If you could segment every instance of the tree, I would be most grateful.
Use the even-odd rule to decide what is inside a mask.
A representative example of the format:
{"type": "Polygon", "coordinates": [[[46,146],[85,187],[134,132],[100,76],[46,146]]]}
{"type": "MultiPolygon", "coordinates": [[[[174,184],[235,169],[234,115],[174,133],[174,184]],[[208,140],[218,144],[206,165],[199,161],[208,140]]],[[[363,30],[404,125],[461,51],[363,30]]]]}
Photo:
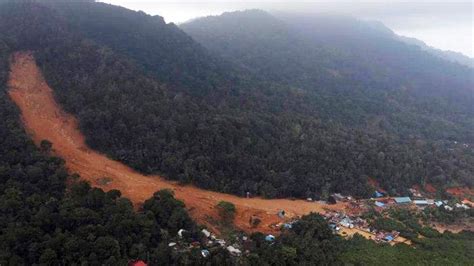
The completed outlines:
{"type": "Polygon", "coordinates": [[[49,153],[51,151],[53,144],[48,140],[42,140],[40,143],[40,150],[45,153],[49,153]]]}
{"type": "Polygon", "coordinates": [[[236,208],[234,204],[230,202],[224,201],[220,201],[216,206],[216,207],[218,210],[218,212],[222,220],[227,223],[231,223],[234,219],[236,211],[236,208]]]}

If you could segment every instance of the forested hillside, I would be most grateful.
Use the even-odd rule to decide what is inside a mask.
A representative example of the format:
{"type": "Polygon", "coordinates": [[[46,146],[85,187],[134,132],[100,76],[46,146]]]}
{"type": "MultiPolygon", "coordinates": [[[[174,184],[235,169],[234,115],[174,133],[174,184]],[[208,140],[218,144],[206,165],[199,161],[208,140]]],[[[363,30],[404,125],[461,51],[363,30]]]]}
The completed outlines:
{"type": "MultiPolygon", "coordinates": [[[[415,113],[367,96],[367,88],[361,83],[352,89],[352,79],[328,80],[319,84],[322,93],[313,93],[313,89],[278,78],[272,79],[273,72],[265,75],[248,66],[242,67],[211,54],[173,25],[165,24],[160,18],[100,3],[64,3],[60,5],[11,5],[2,7],[0,20],[5,43],[16,50],[26,49],[33,50],[46,78],[64,109],[76,116],[90,146],[145,173],[160,173],[172,179],[210,189],[244,195],[247,191],[267,197],[323,197],[333,191],[362,196],[370,195],[367,177],[374,177],[393,194],[401,193],[412,184],[428,182],[437,185],[472,185],[473,149],[453,144],[452,139],[469,140],[469,128],[457,120],[468,122],[469,107],[460,104],[452,130],[443,131],[447,119],[428,115],[434,110],[424,109],[422,117],[440,124],[440,129],[433,130],[427,126],[420,127],[436,136],[446,134],[446,138],[426,139],[415,132],[411,135],[401,134],[410,129],[405,123],[420,123],[419,117],[402,115],[415,113]],[[127,21],[123,27],[117,27],[118,20],[127,21]],[[384,109],[383,115],[372,110],[384,109]],[[396,116],[390,121],[386,116],[396,116]]],[[[374,94],[392,96],[381,87],[376,87],[374,94]]],[[[296,66],[287,71],[299,73],[296,66]]],[[[277,70],[279,64],[268,64],[277,70]]],[[[418,104],[410,108],[421,108],[418,104]]]]}
{"type": "Polygon", "coordinates": [[[147,70],[152,72],[160,82],[165,82],[176,90],[183,90],[194,95],[204,95],[220,89],[224,86],[232,86],[232,71],[216,58],[209,56],[204,48],[173,24],[166,24],[161,16],[151,16],[141,12],[137,12],[120,7],[98,3],[93,4],[76,1],[55,3],[52,7],[59,11],[61,15],[67,17],[66,23],[74,30],[95,41],[100,44],[108,46],[117,52],[134,59],[147,70]]]}
{"type": "Polygon", "coordinates": [[[280,14],[276,17],[263,11],[251,10],[240,12],[226,13],[220,16],[197,19],[180,26],[189,34],[216,54],[227,58],[263,77],[292,86],[294,90],[304,90],[318,112],[318,116],[327,119],[340,121],[346,125],[368,127],[372,130],[381,130],[401,136],[413,135],[431,139],[457,140],[472,143],[474,139],[474,108],[473,69],[443,60],[419,49],[398,40],[398,36],[379,23],[360,21],[354,18],[322,15],[280,14]]]}
{"type": "Polygon", "coordinates": [[[15,51],[31,50],[38,60],[43,72],[64,108],[76,116],[90,146],[147,173],[164,173],[167,177],[207,188],[241,194],[247,191],[269,197],[288,196],[323,196],[334,190],[364,196],[371,192],[366,183],[368,176],[375,177],[393,193],[402,192],[413,183],[462,184],[472,186],[473,150],[443,139],[427,140],[418,137],[402,138],[389,130],[367,130],[363,127],[350,127],[338,119],[331,121],[329,112],[325,117],[306,91],[281,80],[262,79],[248,66],[244,67],[212,55],[173,25],[167,25],[159,18],[91,1],[58,5],[53,1],[0,1],[0,155],[0,265],[124,265],[137,259],[144,260],[150,265],[273,265],[355,264],[378,265],[382,260],[387,264],[442,264],[448,261],[458,265],[469,264],[472,260],[472,233],[427,234],[416,222],[417,231],[425,237],[416,242],[416,249],[403,245],[378,245],[358,237],[346,242],[331,232],[323,218],[316,214],[305,216],[273,243],[268,243],[262,234],[251,235],[249,252],[240,257],[231,257],[222,247],[213,248],[205,259],[198,248],[191,248],[191,242],[204,240],[181,203],[168,191],[157,192],[137,210],[116,190],[104,192],[67,173],[61,158],[50,156],[51,147],[47,141],[37,148],[24,131],[19,112],[7,95],[9,60],[15,51]],[[182,242],[183,250],[172,249],[168,244],[173,241],[182,242]],[[176,232],[183,228],[190,233],[179,239],[176,232]],[[111,29],[123,20],[127,26],[111,29]]]}
{"type": "Polygon", "coordinates": [[[52,265],[81,263],[118,265],[125,264],[134,259],[148,259],[151,264],[179,263],[186,260],[189,254],[173,254],[167,245],[179,229],[185,228],[198,237],[197,227],[187,214],[182,203],[174,199],[172,195],[165,191],[159,192],[145,203],[141,211],[137,213],[128,199],[121,197],[120,191],[112,190],[106,193],[69,175],[64,168],[62,159],[48,156],[49,146],[45,145],[39,150],[26,134],[20,121],[19,113],[6,94],[9,57],[14,50],[3,42],[0,42],[0,144],[2,148],[0,152],[0,265],[30,265],[39,263],[52,265]],[[66,181],[70,185],[66,191],[66,181]]]}
{"type": "Polygon", "coordinates": [[[413,45],[418,47],[422,50],[426,51],[436,56],[452,62],[456,62],[462,65],[468,66],[469,67],[474,68],[474,58],[469,57],[462,54],[458,52],[448,51],[441,50],[430,46],[423,42],[414,38],[407,37],[403,36],[397,36],[399,40],[400,40],[408,44],[413,45]]]}

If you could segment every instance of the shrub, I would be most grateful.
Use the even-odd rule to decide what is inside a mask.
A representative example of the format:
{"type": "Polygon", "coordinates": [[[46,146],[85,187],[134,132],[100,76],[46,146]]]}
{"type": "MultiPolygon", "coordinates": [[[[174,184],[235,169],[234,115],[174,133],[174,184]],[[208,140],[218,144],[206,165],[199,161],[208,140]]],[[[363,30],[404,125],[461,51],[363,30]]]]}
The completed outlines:
{"type": "Polygon", "coordinates": [[[216,206],[218,210],[219,214],[224,221],[229,222],[233,220],[235,216],[236,208],[234,204],[230,202],[224,201],[220,201],[216,206]]]}

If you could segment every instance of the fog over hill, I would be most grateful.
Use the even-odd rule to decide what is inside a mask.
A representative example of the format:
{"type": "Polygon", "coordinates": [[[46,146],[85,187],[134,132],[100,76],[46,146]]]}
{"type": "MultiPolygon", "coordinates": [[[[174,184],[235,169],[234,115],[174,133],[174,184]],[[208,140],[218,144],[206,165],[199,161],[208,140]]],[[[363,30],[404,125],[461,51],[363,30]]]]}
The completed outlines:
{"type": "Polygon", "coordinates": [[[331,14],[348,15],[362,19],[380,21],[400,35],[419,39],[438,49],[462,53],[473,58],[472,19],[472,1],[452,1],[444,0],[440,1],[424,0],[413,1],[393,0],[366,1],[362,0],[347,1],[343,0],[323,1],[279,1],[271,0],[253,1],[247,0],[237,1],[227,0],[213,1],[197,0],[193,1],[179,0],[172,1],[160,0],[129,1],[125,0],[103,0],[101,1],[126,7],[135,10],[140,10],[153,15],[157,14],[163,16],[167,22],[182,23],[194,18],[220,14],[227,12],[250,9],[260,9],[269,11],[274,14],[278,12],[288,12],[306,15],[331,14]]]}

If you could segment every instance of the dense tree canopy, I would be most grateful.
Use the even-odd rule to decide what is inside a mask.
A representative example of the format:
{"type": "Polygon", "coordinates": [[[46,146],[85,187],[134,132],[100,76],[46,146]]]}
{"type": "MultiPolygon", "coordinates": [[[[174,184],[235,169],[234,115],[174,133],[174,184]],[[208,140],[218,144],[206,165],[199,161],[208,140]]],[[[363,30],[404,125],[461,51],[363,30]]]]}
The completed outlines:
{"type": "Polygon", "coordinates": [[[137,213],[128,199],[121,197],[120,191],[114,190],[105,192],[68,175],[64,168],[62,159],[47,155],[52,144],[44,140],[39,150],[26,134],[20,122],[18,111],[6,95],[6,86],[10,50],[6,46],[0,45],[0,144],[1,148],[0,153],[0,265],[30,265],[38,263],[53,265],[80,263],[117,265],[124,264],[133,259],[146,259],[155,264],[167,264],[180,261],[180,257],[168,250],[167,243],[176,236],[178,229],[184,228],[198,237],[197,227],[190,219],[185,210],[182,202],[176,200],[166,191],[157,192],[154,197],[146,201],[142,209],[137,213]],[[66,180],[70,186],[66,191],[66,180]]]}
{"type": "MultiPolygon", "coordinates": [[[[324,80],[316,94],[309,87],[269,78],[273,73],[256,75],[208,54],[202,47],[173,25],[164,23],[160,18],[100,3],[64,3],[53,7],[41,5],[25,5],[2,8],[2,24],[5,43],[14,49],[32,49],[50,85],[54,88],[56,96],[65,109],[79,118],[81,128],[90,146],[145,173],[161,173],[170,178],[205,188],[243,195],[248,191],[268,197],[317,197],[335,191],[362,196],[370,195],[367,178],[374,177],[393,194],[400,193],[413,184],[428,182],[438,185],[472,185],[473,161],[473,148],[453,143],[451,137],[441,138],[435,137],[445,133],[467,140],[469,128],[457,123],[462,117],[453,120],[453,132],[441,127],[429,131],[437,133],[432,137],[414,132],[405,132],[412,122],[424,130],[432,126],[423,126],[419,116],[411,116],[420,110],[400,109],[386,109],[383,115],[400,117],[391,120],[383,130],[377,127],[355,126],[344,121],[382,121],[365,114],[373,108],[384,108],[385,103],[375,98],[365,98],[371,78],[353,84],[359,89],[351,90],[346,79],[338,81],[324,80]],[[323,92],[324,99],[317,99],[319,92],[323,92]]],[[[379,82],[373,84],[375,96],[385,94],[383,86],[379,82]]],[[[452,119],[423,115],[436,123],[452,119]]],[[[470,113],[460,109],[454,112],[464,117],[470,113]]],[[[279,69],[276,62],[270,69],[279,69]]]]}
{"type": "Polygon", "coordinates": [[[339,121],[351,126],[368,127],[372,130],[382,130],[404,136],[409,134],[431,139],[448,139],[472,143],[474,123],[473,69],[442,60],[403,42],[392,31],[381,24],[361,21],[350,17],[292,14],[279,14],[275,17],[265,12],[256,10],[226,13],[220,16],[197,19],[180,26],[187,32],[211,51],[249,69],[261,77],[289,85],[309,97],[319,117],[339,121]]]}
{"type": "MultiPolygon", "coordinates": [[[[198,248],[186,252],[175,252],[167,244],[176,240],[176,232],[184,227],[189,233],[184,241],[201,240],[197,228],[186,213],[183,203],[175,199],[170,191],[158,191],[135,212],[132,204],[116,190],[105,192],[68,175],[61,159],[48,155],[55,144],[45,140],[37,148],[26,134],[20,122],[19,113],[6,94],[9,57],[16,50],[33,50],[49,83],[55,90],[56,96],[67,110],[77,116],[90,145],[144,172],[164,172],[171,178],[194,183],[203,187],[236,193],[251,191],[270,197],[281,196],[303,196],[338,191],[364,195],[369,192],[365,182],[368,176],[378,177],[384,186],[399,192],[408,185],[423,181],[425,177],[435,183],[457,182],[472,185],[472,151],[461,146],[449,146],[445,141],[431,141],[415,138],[403,139],[385,132],[371,132],[321,120],[305,95],[286,86],[260,80],[227,64],[213,58],[174,26],[165,24],[158,18],[101,4],[77,3],[76,16],[64,6],[56,10],[29,0],[0,6],[0,148],[0,265],[65,264],[122,265],[132,260],[143,259],[151,265],[227,265],[232,264],[255,265],[372,264],[404,262],[411,265],[449,262],[468,265],[472,260],[472,233],[438,234],[424,228],[419,229],[426,238],[416,241],[416,249],[405,246],[381,246],[357,237],[347,242],[332,234],[324,220],[314,213],[305,217],[270,244],[261,233],[251,237],[253,245],[244,257],[232,257],[223,249],[211,250],[211,258],[203,258],[198,248]],[[98,13],[93,20],[110,11],[128,17],[132,29],[111,31],[118,39],[104,33],[115,22],[100,21],[102,29],[93,27],[92,21],[82,21],[84,8],[98,13]],[[123,44],[123,36],[137,27],[147,29],[133,42],[123,44]],[[140,45],[146,45],[147,30],[157,44],[166,39],[155,51],[151,44],[142,55],[140,45]],[[142,60],[143,56],[156,54],[168,61],[142,60]],[[186,53],[173,52],[170,47],[190,51],[186,53]],[[186,73],[183,78],[175,76],[182,71],[186,73]]],[[[412,230],[416,222],[400,218],[404,226],[412,230]]],[[[380,221],[377,226],[392,226],[392,222],[380,221]]]]}

